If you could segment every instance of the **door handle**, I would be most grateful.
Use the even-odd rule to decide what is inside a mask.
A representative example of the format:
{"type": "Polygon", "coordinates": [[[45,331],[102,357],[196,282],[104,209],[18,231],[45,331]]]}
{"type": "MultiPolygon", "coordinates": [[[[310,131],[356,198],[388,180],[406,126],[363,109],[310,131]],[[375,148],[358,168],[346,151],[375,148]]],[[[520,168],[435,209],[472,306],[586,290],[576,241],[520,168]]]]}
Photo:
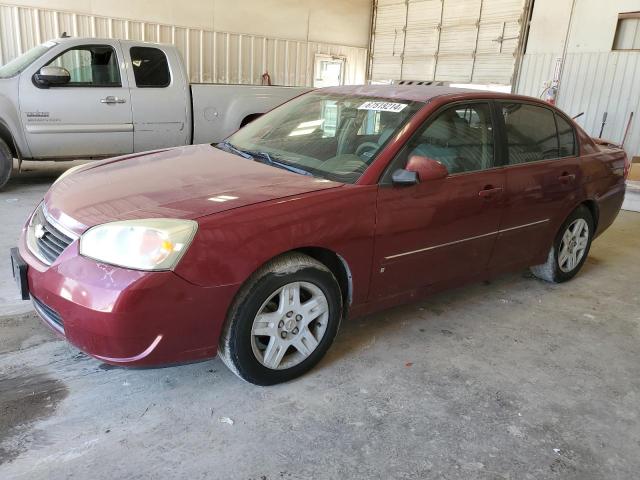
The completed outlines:
{"type": "Polygon", "coordinates": [[[104,98],[99,101],[103,104],[119,104],[126,103],[126,100],[118,97],[112,96],[108,96],[104,98]]]}
{"type": "Polygon", "coordinates": [[[573,174],[569,174],[568,172],[564,172],[561,176],[558,177],[558,180],[563,184],[568,184],[574,181],[577,175],[573,174]]]}
{"type": "Polygon", "coordinates": [[[503,189],[502,187],[494,187],[490,185],[488,186],[487,186],[482,190],[478,192],[478,196],[485,199],[490,199],[502,193],[503,189]]]}

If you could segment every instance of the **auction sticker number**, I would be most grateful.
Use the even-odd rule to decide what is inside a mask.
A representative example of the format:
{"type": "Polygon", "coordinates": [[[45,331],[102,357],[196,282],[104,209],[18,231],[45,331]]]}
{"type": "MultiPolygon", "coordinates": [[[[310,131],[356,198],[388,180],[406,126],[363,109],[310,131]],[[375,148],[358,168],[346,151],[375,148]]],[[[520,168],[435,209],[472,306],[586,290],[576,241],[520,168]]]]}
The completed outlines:
{"type": "Polygon", "coordinates": [[[377,111],[396,112],[400,112],[408,105],[399,103],[392,102],[376,101],[369,101],[362,104],[358,109],[361,110],[372,110],[377,111]]]}

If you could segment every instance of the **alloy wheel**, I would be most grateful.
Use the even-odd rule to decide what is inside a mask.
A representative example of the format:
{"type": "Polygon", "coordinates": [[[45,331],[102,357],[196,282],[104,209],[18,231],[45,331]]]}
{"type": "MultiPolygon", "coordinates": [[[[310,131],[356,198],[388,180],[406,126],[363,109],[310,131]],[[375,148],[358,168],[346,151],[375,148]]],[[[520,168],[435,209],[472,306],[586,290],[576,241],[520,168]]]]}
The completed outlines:
{"type": "Polygon", "coordinates": [[[299,364],[311,355],[317,348],[327,329],[329,313],[329,306],[326,296],[319,287],[309,282],[292,282],[281,287],[271,294],[267,300],[263,303],[254,319],[251,331],[251,346],[256,359],[265,367],[275,370],[287,369],[299,364]]]}
{"type": "Polygon", "coordinates": [[[577,267],[584,256],[588,246],[589,238],[589,224],[582,218],[578,218],[568,226],[561,240],[558,255],[558,264],[560,269],[566,273],[570,272],[577,267]]]}

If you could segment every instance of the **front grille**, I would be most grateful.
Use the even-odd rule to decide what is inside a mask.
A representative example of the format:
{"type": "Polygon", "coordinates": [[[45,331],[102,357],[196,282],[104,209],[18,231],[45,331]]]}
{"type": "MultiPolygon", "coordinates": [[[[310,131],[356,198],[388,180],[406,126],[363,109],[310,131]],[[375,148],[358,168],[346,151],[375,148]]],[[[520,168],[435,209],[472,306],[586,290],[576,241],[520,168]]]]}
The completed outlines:
{"type": "Polygon", "coordinates": [[[29,246],[33,253],[41,259],[46,264],[51,265],[73,241],[74,239],[65,234],[50,221],[46,217],[42,204],[36,211],[29,225],[29,246]]]}
{"type": "Polygon", "coordinates": [[[61,316],[54,310],[39,300],[34,297],[32,297],[33,304],[38,314],[48,323],[54,328],[64,334],[64,323],[61,316]]]}

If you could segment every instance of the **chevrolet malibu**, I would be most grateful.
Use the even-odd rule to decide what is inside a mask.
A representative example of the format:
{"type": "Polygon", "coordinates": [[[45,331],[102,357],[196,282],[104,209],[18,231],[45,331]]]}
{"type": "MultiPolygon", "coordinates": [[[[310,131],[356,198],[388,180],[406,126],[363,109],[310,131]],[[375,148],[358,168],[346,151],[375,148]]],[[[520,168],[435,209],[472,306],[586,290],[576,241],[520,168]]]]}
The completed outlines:
{"type": "Polygon", "coordinates": [[[535,275],[551,283],[571,280],[585,262],[592,240],[610,226],[621,208],[629,164],[623,150],[593,140],[563,112],[534,98],[424,86],[351,86],[322,89],[297,97],[244,127],[222,143],[161,150],[116,158],[71,169],[56,181],[24,226],[18,249],[11,251],[15,274],[25,300],[30,298],[43,321],[75,346],[104,363],[123,365],[155,365],[201,360],[219,354],[232,371],[248,382],[266,386],[291,379],[311,369],[327,352],[343,320],[407,302],[444,289],[530,267],[535,275]]]}

